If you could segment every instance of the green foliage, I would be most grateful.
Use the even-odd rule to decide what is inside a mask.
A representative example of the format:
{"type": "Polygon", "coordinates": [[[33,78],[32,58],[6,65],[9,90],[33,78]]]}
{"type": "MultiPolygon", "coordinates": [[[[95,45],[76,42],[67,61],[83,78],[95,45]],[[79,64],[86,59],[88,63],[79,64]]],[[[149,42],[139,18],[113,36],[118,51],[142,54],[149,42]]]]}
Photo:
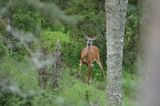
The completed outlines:
{"type": "Polygon", "coordinates": [[[1,93],[0,94],[0,100],[1,98],[0,102],[1,106],[3,104],[7,106],[11,106],[10,105],[14,106],[18,106],[27,105],[25,104],[26,102],[22,100],[20,100],[22,99],[18,97],[10,94],[8,93],[3,93],[5,92],[1,93]]]}
{"type": "MultiPolygon", "coordinates": [[[[19,63],[21,65],[16,65],[15,61],[10,57],[6,57],[2,60],[4,64],[2,64],[0,69],[7,73],[9,75],[13,77],[9,78],[13,80],[11,81],[17,84],[15,85],[20,86],[20,87],[23,92],[31,92],[37,94],[29,98],[24,98],[14,94],[6,94],[2,91],[0,96],[1,100],[0,103],[4,103],[6,105],[19,106],[23,105],[24,106],[32,105],[33,106],[65,106],[89,106],[90,103],[95,103],[101,106],[105,106],[106,102],[106,93],[105,84],[107,84],[103,81],[98,81],[94,78],[92,81],[91,85],[88,86],[88,85],[80,80],[75,78],[75,76],[71,76],[69,72],[76,71],[78,70],[74,69],[69,69],[71,68],[62,69],[62,71],[61,75],[63,75],[63,79],[60,80],[60,84],[59,88],[54,90],[49,87],[43,90],[38,86],[37,79],[37,72],[33,69],[31,64],[28,64],[28,62],[19,63]],[[21,66],[23,66],[23,70],[22,68],[21,66]]],[[[134,89],[137,81],[136,80],[136,76],[132,74],[124,72],[124,77],[124,81],[123,79],[125,95],[123,103],[123,106],[125,106],[132,105],[135,91],[134,89]]],[[[3,76],[5,79],[4,75],[3,76]]]]}
{"type": "Polygon", "coordinates": [[[123,79],[123,84],[124,92],[125,96],[129,96],[128,97],[133,99],[134,97],[135,99],[136,91],[137,91],[136,87],[137,83],[135,82],[138,82],[138,77],[136,75],[132,74],[130,74],[130,73],[126,71],[127,72],[122,73],[125,75],[123,75],[125,79],[123,79]]]}
{"type": "Polygon", "coordinates": [[[54,31],[58,31],[66,33],[65,32],[65,26],[61,23],[58,21],[56,22],[53,24],[51,24],[53,25],[49,27],[50,29],[50,30],[54,31]]]}
{"type": "MultiPolygon", "coordinates": [[[[95,85],[94,86],[94,82],[93,84],[89,86],[86,84],[81,82],[81,81],[77,79],[76,80],[74,76],[70,76],[70,73],[67,73],[73,71],[73,70],[68,68],[64,70],[63,69],[64,77],[63,75],[63,80],[61,80],[60,89],[58,91],[60,92],[58,93],[57,94],[58,99],[59,97],[63,99],[66,106],[75,106],[73,105],[82,106],[88,106],[89,101],[92,102],[96,103],[103,106],[105,103],[105,94],[103,90],[105,89],[101,90],[97,89],[95,85]]],[[[65,104],[61,105],[63,106],[65,104]]]]}
{"type": "Polygon", "coordinates": [[[40,36],[42,40],[40,43],[41,43],[42,47],[43,48],[53,52],[54,50],[57,39],[59,39],[60,43],[61,43],[62,57],[63,62],[69,66],[73,66],[72,67],[78,64],[79,64],[80,52],[82,47],[78,45],[80,44],[76,41],[72,40],[70,36],[69,35],[59,31],[53,31],[47,30],[43,32],[42,32],[41,36],[40,36]]]}
{"type": "Polygon", "coordinates": [[[135,106],[137,104],[135,103],[136,101],[129,99],[131,98],[125,97],[123,99],[122,106],[135,106]]]}
{"type": "Polygon", "coordinates": [[[49,30],[42,32],[41,36],[40,36],[42,40],[41,42],[43,47],[44,48],[50,51],[53,51],[57,40],[59,40],[61,42],[62,46],[62,47],[66,44],[70,42],[69,35],[65,34],[64,33],[59,31],[53,31],[55,32],[51,31],[47,31],[49,30]]]}
{"type": "Polygon", "coordinates": [[[139,15],[139,10],[138,5],[133,3],[132,1],[130,5],[129,3],[127,15],[126,30],[125,38],[124,49],[124,60],[123,60],[125,67],[129,67],[134,65],[137,59],[138,50],[139,44],[139,18],[140,18],[139,15]]]}
{"type": "Polygon", "coordinates": [[[30,61],[25,60],[22,62],[18,62],[14,60],[14,59],[9,56],[3,58],[3,63],[1,65],[1,70],[4,70],[6,74],[7,73],[10,76],[15,77],[12,80],[12,81],[17,83],[22,87],[27,90],[33,88],[31,89],[36,89],[38,86],[36,79],[37,81],[37,73],[34,69],[33,66],[29,66],[31,65],[27,63],[30,61]],[[31,84],[30,81],[33,80],[33,81],[31,84]]]}
{"type": "Polygon", "coordinates": [[[14,26],[18,28],[19,29],[27,31],[34,32],[34,31],[36,28],[37,23],[41,22],[41,18],[37,12],[36,13],[32,12],[32,10],[28,8],[30,7],[25,7],[27,8],[22,8],[16,9],[16,11],[13,15],[13,22],[14,26]]]}

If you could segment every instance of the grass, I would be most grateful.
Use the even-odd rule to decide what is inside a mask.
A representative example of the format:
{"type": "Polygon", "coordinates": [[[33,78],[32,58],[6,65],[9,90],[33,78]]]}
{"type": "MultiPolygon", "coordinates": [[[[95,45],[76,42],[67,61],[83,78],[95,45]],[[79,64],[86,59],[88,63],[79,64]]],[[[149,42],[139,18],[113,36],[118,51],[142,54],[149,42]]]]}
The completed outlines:
{"type": "MultiPolygon", "coordinates": [[[[97,104],[100,106],[105,106],[106,104],[106,83],[104,79],[100,79],[100,73],[98,69],[96,67],[94,70],[94,77],[92,81],[91,85],[88,86],[87,84],[83,82],[84,79],[81,80],[77,79],[75,74],[77,71],[77,69],[73,69],[69,68],[63,69],[61,75],[62,77],[60,81],[60,86],[58,89],[54,90],[49,87],[48,87],[44,90],[43,90],[38,86],[37,79],[37,72],[28,64],[28,60],[21,63],[15,63],[14,59],[9,58],[5,58],[3,63],[1,67],[10,77],[15,84],[25,91],[33,91],[37,93],[39,95],[34,96],[30,101],[33,106],[87,106],[87,105],[92,103],[97,104]]],[[[124,70],[123,75],[123,85],[124,91],[123,106],[130,106],[134,105],[134,102],[136,90],[135,88],[137,80],[137,76],[134,74],[129,73],[129,71],[124,70]]],[[[18,104],[22,104],[22,101],[15,97],[14,100],[10,100],[11,102],[15,101],[18,102],[11,105],[15,106],[18,106],[18,104]]],[[[84,71],[83,71],[84,74],[86,72],[84,71]]],[[[84,69],[85,70],[85,66],[84,69]]]]}

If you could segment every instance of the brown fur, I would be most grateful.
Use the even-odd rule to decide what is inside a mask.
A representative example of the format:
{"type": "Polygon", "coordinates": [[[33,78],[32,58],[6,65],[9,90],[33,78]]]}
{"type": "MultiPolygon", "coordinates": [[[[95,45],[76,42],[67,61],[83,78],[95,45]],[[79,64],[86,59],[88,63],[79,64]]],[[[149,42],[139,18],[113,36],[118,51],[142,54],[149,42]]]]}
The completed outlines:
{"type": "Polygon", "coordinates": [[[81,61],[84,63],[89,64],[95,61],[95,59],[99,58],[99,49],[95,46],[89,46],[91,47],[87,47],[82,50],[81,55],[81,61]]]}
{"type": "Polygon", "coordinates": [[[99,49],[95,46],[91,45],[92,46],[88,46],[82,50],[80,60],[80,67],[79,76],[81,76],[81,74],[80,73],[82,64],[86,64],[87,65],[89,70],[88,69],[87,82],[89,84],[90,79],[92,75],[92,64],[95,60],[97,63],[103,71],[103,75],[104,75],[104,71],[100,61],[99,49]]]}

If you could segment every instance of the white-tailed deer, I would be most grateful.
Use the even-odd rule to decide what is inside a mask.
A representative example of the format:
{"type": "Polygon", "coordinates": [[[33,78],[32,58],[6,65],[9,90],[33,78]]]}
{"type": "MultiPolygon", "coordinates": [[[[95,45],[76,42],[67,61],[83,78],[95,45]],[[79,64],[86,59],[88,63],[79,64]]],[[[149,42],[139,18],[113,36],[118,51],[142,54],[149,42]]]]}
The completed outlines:
{"type": "Polygon", "coordinates": [[[90,80],[90,79],[92,75],[92,70],[93,62],[95,62],[95,60],[100,67],[102,71],[104,76],[105,76],[105,73],[103,69],[102,65],[100,61],[100,57],[99,50],[96,46],[92,45],[94,40],[96,40],[96,37],[91,37],[93,38],[86,36],[85,38],[87,41],[87,47],[86,47],[81,51],[80,62],[80,69],[78,74],[79,74],[80,77],[81,75],[80,71],[81,71],[82,64],[86,64],[88,66],[87,81],[88,85],[90,80]]]}

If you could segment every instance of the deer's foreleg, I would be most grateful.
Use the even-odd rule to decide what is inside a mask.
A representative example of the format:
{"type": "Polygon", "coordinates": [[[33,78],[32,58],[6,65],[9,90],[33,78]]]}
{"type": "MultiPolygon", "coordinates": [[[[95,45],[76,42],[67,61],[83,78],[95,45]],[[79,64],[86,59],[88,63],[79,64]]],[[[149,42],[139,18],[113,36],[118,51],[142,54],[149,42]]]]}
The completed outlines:
{"type": "Polygon", "coordinates": [[[88,69],[87,80],[88,86],[90,84],[90,80],[92,76],[92,64],[90,64],[92,63],[88,64],[88,69]]]}

